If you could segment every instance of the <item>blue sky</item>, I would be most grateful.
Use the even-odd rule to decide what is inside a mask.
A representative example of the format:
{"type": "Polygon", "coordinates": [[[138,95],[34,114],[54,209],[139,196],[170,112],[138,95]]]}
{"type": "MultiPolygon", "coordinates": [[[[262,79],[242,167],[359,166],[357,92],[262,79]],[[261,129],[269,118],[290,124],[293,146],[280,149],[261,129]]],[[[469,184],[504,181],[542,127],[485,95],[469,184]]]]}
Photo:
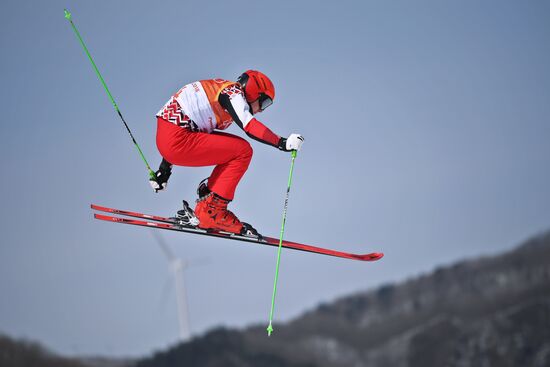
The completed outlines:
{"type": "MultiPolygon", "coordinates": [[[[269,74],[277,89],[276,103],[258,118],[281,136],[301,132],[307,140],[296,161],[285,235],[287,239],[355,252],[383,251],[387,256],[375,265],[287,251],[283,252],[275,317],[275,321],[287,321],[322,301],[414,276],[460,259],[501,252],[550,227],[550,5],[543,1],[347,1],[322,3],[314,1],[282,1],[267,3],[237,0],[232,2],[60,1],[2,2],[0,6],[1,82],[0,99],[2,113],[0,154],[3,159],[0,264],[0,333],[37,340],[56,351],[67,354],[142,355],[175,342],[178,334],[174,293],[162,294],[170,275],[166,261],[149,230],[93,221],[90,203],[166,215],[178,209],[181,199],[193,200],[197,183],[209,174],[210,168],[176,168],[166,193],[154,195],[147,181],[147,172],[62,12],[67,7],[151,166],[161,161],[155,146],[155,113],[179,87],[194,80],[216,77],[232,79],[251,67],[269,74]]],[[[195,336],[217,325],[241,327],[253,323],[267,324],[276,258],[276,250],[174,233],[162,233],[177,255],[192,261],[205,258],[209,261],[186,272],[192,330],[195,336]]],[[[254,158],[231,206],[235,213],[269,236],[278,234],[291,156],[253,141],[254,158]]],[[[244,136],[235,125],[227,131],[244,136]]]]}

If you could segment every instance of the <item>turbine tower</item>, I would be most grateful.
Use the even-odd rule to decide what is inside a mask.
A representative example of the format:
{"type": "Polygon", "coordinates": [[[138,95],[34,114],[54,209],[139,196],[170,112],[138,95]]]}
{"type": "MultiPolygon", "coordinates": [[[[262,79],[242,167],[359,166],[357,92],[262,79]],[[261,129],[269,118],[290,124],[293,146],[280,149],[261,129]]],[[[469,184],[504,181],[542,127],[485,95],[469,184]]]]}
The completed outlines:
{"type": "Polygon", "coordinates": [[[190,266],[187,262],[175,256],[160,234],[153,230],[151,231],[162,251],[168,260],[170,269],[174,277],[177,306],[179,326],[179,336],[181,341],[185,341],[189,339],[191,335],[186,294],[185,283],[183,272],[190,266]]]}

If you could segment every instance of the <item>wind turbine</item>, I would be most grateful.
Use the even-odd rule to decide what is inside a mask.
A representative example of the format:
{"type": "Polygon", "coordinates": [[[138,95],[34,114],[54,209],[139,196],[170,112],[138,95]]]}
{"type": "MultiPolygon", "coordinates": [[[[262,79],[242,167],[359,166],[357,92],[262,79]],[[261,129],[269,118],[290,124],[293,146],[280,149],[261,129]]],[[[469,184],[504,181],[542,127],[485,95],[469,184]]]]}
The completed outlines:
{"type": "Polygon", "coordinates": [[[180,340],[184,341],[189,339],[191,335],[186,294],[185,283],[183,273],[189,266],[188,262],[176,257],[164,240],[157,231],[151,231],[162,251],[166,257],[169,263],[170,269],[174,276],[177,306],[179,325],[179,332],[180,340]]]}

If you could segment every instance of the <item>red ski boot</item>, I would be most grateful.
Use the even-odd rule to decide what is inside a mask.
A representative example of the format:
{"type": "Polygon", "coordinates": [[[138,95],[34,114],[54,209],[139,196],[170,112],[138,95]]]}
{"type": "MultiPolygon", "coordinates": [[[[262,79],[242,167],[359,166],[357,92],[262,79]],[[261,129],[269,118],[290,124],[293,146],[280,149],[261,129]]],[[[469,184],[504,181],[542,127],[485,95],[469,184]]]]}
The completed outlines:
{"type": "Polygon", "coordinates": [[[237,217],[231,211],[227,210],[227,207],[229,200],[224,199],[216,194],[212,193],[198,200],[195,210],[195,214],[201,223],[197,227],[204,229],[211,229],[224,231],[233,233],[240,234],[243,227],[243,225],[237,217]]]}
{"type": "Polygon", "coordinates": [[[216,230],[234,233],[239,235],[261,239],[262,237],[250,224],[240,221],[235,214],[228,210],[227,206],[230,201],[209,190],[205,178],[199,185],[197,192],[199,198],[195,210],[195,214],[200,222],[198,228],[216,230]]]}

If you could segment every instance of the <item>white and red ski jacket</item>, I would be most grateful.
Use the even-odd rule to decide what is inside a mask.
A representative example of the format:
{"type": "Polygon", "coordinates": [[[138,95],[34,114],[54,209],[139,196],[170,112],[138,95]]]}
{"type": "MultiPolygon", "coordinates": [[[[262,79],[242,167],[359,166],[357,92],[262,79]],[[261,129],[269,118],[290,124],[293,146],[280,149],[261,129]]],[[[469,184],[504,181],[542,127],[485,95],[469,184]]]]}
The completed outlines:
{"type": "Polygon", "coordinates": [[[216,129],[224,130],[234,122],[245,131],[248,136],[263,143],[279,147],[282,139],[254,117],[246,100],[242,88],[238,83],[221,79],[211,79],[198,81],[184,86],[170,98],[156,116],[182,127],[195,131],[210,133],[216,129]]]}

